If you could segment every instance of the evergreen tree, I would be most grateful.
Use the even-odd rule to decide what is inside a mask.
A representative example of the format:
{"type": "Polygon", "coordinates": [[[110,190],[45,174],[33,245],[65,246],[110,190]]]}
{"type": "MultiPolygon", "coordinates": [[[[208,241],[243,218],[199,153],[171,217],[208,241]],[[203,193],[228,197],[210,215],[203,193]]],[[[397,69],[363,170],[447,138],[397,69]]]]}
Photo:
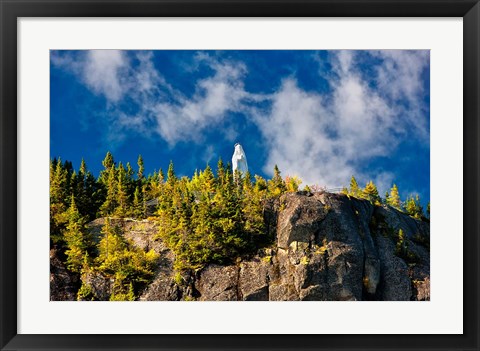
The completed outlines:
{"type": "Polygon", "coordinates": [[[67,212],[68,220],[68,224],[65,232],[64,233],[64,238],[67,249],[65,252],[67,259],[66,258],[67,267],[70,271],[79,273],[83,266],[84,258],[89,243],[84,232],[84,227],[85,223],[76,206],[73,194],[71,197],[71,204],[67,212]]]}
{"type": "Polygon", "coordinates": [[[140,183],[143,181],[144,175],[144,163],[143,159],[141,155],[139,155],[137,161],[138,169],[137,174],[137,178],[140,183]]]}
{"type": "Polygon", "coordinates": [[[115,168],[115,164],[114,159],[111,153],[108,151],[103,161],[102,160],[102,164],[104,168],[105,169],[100,172],[99,180],[102,184],[107,185],[110,174],[110,169],[115,168]]]}
{"type": "Polygon", "coordinates": [[[167,173],[167,183],[169,186],[173,186],[175,183],[177,179],[174,169],[174,165],[172,161],[170,161],[169,167],[167,173]]]}
{"type": "Polygon", "coordinates": [[[423,209],[420,203],[420,199],[418,195],[414,196],[410,196],[407,200],[405,204],[405,211],[411,216],[415,218],[420,219],[424,216],[423,209]]]}
{"type": "Polygon", "coordinates": [[[62,244],[63,240],[62,231],[64,230],[68,220],[65,215],[67,207],[67,203],[66,199],[68,194],[67,191],[67,172],[63,167],[61,160],[50,161],[50,237],[53,244],[62,244]]]}
{"type": "Polygon", "coordinates": [[[62,204],[67,204],[68,200],[68,185],[67,181],[68,173],[66,169],[63,167],[60,157],[57,162],[54,171],[52,162],[51,169],[51,174],[50,195],[51,203],[62,204]]]}
{"type": "Polygon", "coordinates": [[[287,176],[285,179],[285,181],[286,191],[290,192],[294,192],[298,191],[299,187],[302,182],[302,181],[299,177],[295,176],[287,176]]]}
{"type": "Polygon", "coordinates": [[[206,169],[205,170],[201,175],[202,179],[203,187],[205,194],[205,195],[210,196],[215,193],[216,185],[215,177],[211,168],[207,165],[206,169]]]}
{"type": "Polygon", "coordinates": [[[104,217],[113,214],[118,205],[117,199],[118,181],[117,172],[113,164],[107,171],[104,171],[104,176],[107,177],[106,184],[105,182],[106,192],[105,200],[100,209],[101,213],[104,217]]]}
{"type": "Polygon", "coordinates": [[[135,173],[129,162],[128,161],[126,165],[125,176],[126,174],[125,180],[125,184],[127,192],[128,197],[132,199],[134,192],[137,185],[137,181],[133,178],[135,173]]]}
{"type": "Polygon", "coordinates": [[[371,202],[376,205],[380,205],[380,199],[377,188],[373,182],[374,181],[371,181],[366,184],[366,186],[363,190],[363,197],[370,201],[371,202]]]}
{"type": "Polygon", "coordinates": [[[401,209],[401,202],[397,186],[394,184],[390,191],[390,195],[387,200],[387,204],[399,210],[401,209]]]}
{"type": "Polygon", "coordinates": [[[139,188],[140,187],[136,186],[134,194],[134,198],[132,208],[132,216],[135,218],[144,218],[143,209],[144,205],[143,204],[142,193],[139,188]]]}
{"type": "Polygon", "coordinates": [[[119,163],[118,171],[117,190],[116,195],[117,193],[116,200],[117,206],[115,210],[115,214],[121,218],[124,218],[129,212],[129,208],[128,181],[128,176],[126,171],[121,163],[119,163]]]}
{"type": "Polygon", "coordinates": [[[142,197],[142,218],[146,218],[147,216],[147,187],[148,186],[144,185],[142,187],[141,199],[142,197]]]}
{"type": "Polygon", "coordinates": [[[225,166],[221,158],[219,158],[219,160],[217,164],[217,182],[219,187],[221,187],[224,185],[225,181],[225,175],[226,171],[225,166]]]}
{"type": "Polygon", "coordinates": [[[362,194],[362,193],[354,176],[352,175],[350,182],[349,195],[355,197],[360,198],[362,194]]]}
{"type": "Polygon", "coordinates": [[[274,167],[274,174],[272,178],[268,183],[268,189],[269,193],[273,196],[277,196],[285,192],[286,190],[286,186],[284,181],[281,176],[281,172],[276,164],[274,167]]]}

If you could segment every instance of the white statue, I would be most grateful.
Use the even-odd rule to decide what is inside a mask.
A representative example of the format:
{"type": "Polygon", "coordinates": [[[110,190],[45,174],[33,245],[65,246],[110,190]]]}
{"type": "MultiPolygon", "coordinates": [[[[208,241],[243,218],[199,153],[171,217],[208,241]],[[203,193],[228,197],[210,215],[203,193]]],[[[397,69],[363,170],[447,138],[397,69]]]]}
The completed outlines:
{"type": "Polygon", "coordinates": [[[244,151],[242,147],[239,143],[236,143],[234,153],[232,157],[232,165],[233,171],[238,170],[244,174],[248,171],[248,168],[246,156],[244,151]]]}

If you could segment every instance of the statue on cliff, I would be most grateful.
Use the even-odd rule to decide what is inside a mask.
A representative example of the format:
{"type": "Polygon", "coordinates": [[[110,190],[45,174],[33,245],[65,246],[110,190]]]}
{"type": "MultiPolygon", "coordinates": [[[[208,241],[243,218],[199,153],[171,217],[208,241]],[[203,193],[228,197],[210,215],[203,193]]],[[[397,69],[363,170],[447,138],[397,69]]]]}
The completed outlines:
{"type": "Polygon", "coordinates": [[[237,170],[244,174],[248,172],[248,167],[247,162],[246,155],[242,147],[239,143],[236,143],[234,153],[232,157],[232,163],[233,173],[237,170]]]}

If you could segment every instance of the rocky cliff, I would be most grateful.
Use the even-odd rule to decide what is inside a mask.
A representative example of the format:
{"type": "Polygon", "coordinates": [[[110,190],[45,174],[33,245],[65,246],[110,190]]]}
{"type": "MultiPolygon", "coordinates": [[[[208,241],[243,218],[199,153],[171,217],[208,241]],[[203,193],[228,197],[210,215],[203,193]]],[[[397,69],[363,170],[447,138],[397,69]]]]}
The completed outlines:
{"type": "MultiPolygon", "coordinates": [[[[210,264],[194,272],[176,273],[173,269],[174,255],[161,241],[153,239],[157,232],[156,223],[152,221],[114,220],[121,227],[125,236],[137,246],[145,250],[154,249],[160,256],[155,279],[141,294],[140,300],[229,300],[278,300],[430,300],[430,270],[429,255],[430,227],[428,222],[415,219],[389,206],[374,206],[369,201],[353,198],[342,194],[297,192],[285,194],[279,199],[268,204],[264,214],[267,227],[274,235],[275,241],[271,247],[259,249],[255,255],[237,258],[235,264],[224,266],[210,264]]],[[[82,277],[98,299],[108,299],[111,287],[110,282],[99,275],[90,274],[82,277]]],[[[99,233],[104,220],[98,219],[88,225],[94,234],[99,233]]],[[[60,298],[72,296],[70,289],[66,294],[60,287],[51,293],[63,294],[60,298]]],[[[58,261],[51,269],[65,273],[58,261]]]]}

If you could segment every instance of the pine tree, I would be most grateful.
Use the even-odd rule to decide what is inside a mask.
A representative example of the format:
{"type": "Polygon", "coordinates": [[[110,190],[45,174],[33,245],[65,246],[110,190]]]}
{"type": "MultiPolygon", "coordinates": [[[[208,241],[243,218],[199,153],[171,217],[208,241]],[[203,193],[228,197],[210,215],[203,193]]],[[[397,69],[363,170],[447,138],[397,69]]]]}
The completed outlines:
{"type": "Polygon", "coordinates": [[[106,189],[106,193],[105,200],[100,209],[102,216],[108,216],[113,214],[118,205],[117,199],[118,181],[117,172],[113,164],[104,174],[107,178],[105,185],[106,189]]]}
{"type": "Polygon", "coordinates": [[[411,196],[408,198],[405,204],[405,211],[411,216],[420,220],[423,216],[424,218],[423,209],[420,203],[420,199],[418,195],[414,196],[416,197],[411,196]]]}
{"type": "Polygon", "coordinates": [[[268,189],[269,193],[273,196],[277,196],[285,192],[286,190],[286,185],[284,181],[281,176],[281,172],[276,164],[274,167],[274,174],[272,178],[268,183],[268,189]]]}
{"type": "Polygon", "coordinates": [[[128,176],[126,171],[121,163],[119,163],[118,171],[117,190],[116,194],[117,194],[116,198],[117,206],[115,210],[115,214],[121,218],[125,218],[129,211],[129,206],[128,183],[128,176]]]}
{"type": "Polygon", "coordinates": [[[110,219],[107,217],[101,231],[101,239],[98,245],[98,257],[96,259],[100,269],[109,272],[113,272],[119,269],[122,262],[121,257],[122,254],[127,247],[126,243],[121,236],[118,227],[112,227],[110,219]]]}
{"type": "Polygon", "coordinates": [[[85,223],[78,210],[75,203],[75,199],[72,193],[71,200],[71,204],[67,212],[68,220],[68,224],[65,232],[64,233],[64,238],[67,249],[65,252],[67,259],[66,258],[67,267],[70,271],[80,273],[83,266],[84,258],[88,244],[84,230],[85,223]]]}
{"type": "Polygon", "coordinates": [[[132,208],[132,216],[135,218],[143,218],[143,204],[142,193],[139,188],[140,187],[136,186],[134,194],[134,198],[132,208]]]}
{"type": "Polygon", "coordinates": [[[114,159],[111,153],[108,151],[103,161],[102,160],[102,164],[104,168],[105,169],[100,172],[99,180],[102,184],[106,185],[108,184],[108,180],[110,173],[110,169],[115,168],[115,164],[114,159]]]}
{"type": "Polygon", "coordinates": [[[363,190],[363,197],[370,201],[371,202],[376,205],[380,205],[380,199],[377,188],[373,182],[374,181],[371,181],[366,184],[366,186],[363,190]]]}
{"type": "Polygon", "coordinates": [[[225,179],[225,175],[226,169],[225,171],[225,166],[221,158],[219,158],[219,160],[217,164],[217,183],[219,187],[222,187],[224,185],[225,179]]]}
{"type": "Polygon", "coordinates": [[[207,165],[206,169],[205,170],[202,174],[203,180],[202,178],[203,187],[204,191],[207,196],[211,196],[215,192],[216,186],[215,177],[211,168],[207,165]]]}
{"type": "Polygon", "coordinates": [[[352,175],[350,182],[349,195],[355,197],[360,198],[362,194],[357,182],[354,176],[352,175]]]}
{"type": "Polygon", "coordinates": [[[390,191],[390,195],[387,200],[387,204],[399,210],[401,209],[401,202],[398,190],[398,188],[395,183],[390,191]]]}
{"type": "Polygon", "coordinates": [[[174,165],[172,161],[170,161],[170,162],[167,173],[167,184],[171,186],[173,186],[175,183],[177,179],[174,169],[174,165]]]}
{"type": "Polygon", "coordinates": [[[128,197],[130,198],[132,197],[134,192],[137,185],[137,181],[133,178],[135,173],[129,162],[128,161],[126,165],[125,176],[125,184],[127,192],[128,197]]]}
{"type": "Polygon", "coordinates": [[[253,245],[255,241],[262,243],[266,243],[267,239],[267,235],[265,233],[265,225],[263,217],[263,199],[259,192],[256,191],[252,183],[250,174],[248,171],[245,176],[243,188],[242,210],[243,218],[243,230],[244,230],[250,245],[253,245]]]}
{"type": "Polygon", "coordinates": [[[68,194],[67,190],[68,188],[67,183],[68,171],[63,167],[60,157],[57,162],[54,171],[53,168],[53,162],[51,168],[51,172],[50,195],[51,203],[63,204],[67,204],[68,200],[68,194]]]}
{"type": "Polygon", "coordinates": [[[148,186],[144,185],[142,187],[141,199],[142,197],[142,218],[146,218],[147,216],[148,211],[147,206],[147,187],[148,186]]]}
{"type": "Polygon", "coordinates": [[[137,161],[138,168],[137,175],[137,179],[140,183],[143,181],[144,175],[144,163],[143,159],[141,155],[139,155],[137,161]]]}
{"type": "Polygon", "coordinates": [[[64,230],[68,220],[65,216],[65,213],[68,205],[66,200],[67,196],[67,171],[63,168],[61,160],[50,161],[50,237],[53,244],[61,244],[63,241],[62,231],[64,230]]]}

